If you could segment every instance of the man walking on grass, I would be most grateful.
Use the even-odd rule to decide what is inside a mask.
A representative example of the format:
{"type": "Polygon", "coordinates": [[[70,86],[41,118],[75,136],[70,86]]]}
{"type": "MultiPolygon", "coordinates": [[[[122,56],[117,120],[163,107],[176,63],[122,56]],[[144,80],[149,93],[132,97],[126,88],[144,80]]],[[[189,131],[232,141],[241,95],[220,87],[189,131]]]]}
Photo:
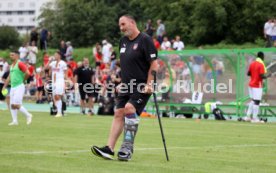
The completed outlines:
{"type": "Polygon", "coordinates": [[[139,31],[137,27],[136,22],[132,16],[124,15],[119,18],[119,24],[120,30],[124,33],[124,37],[120,41],[119,47],[120,53],[121,77],[121,84],[117,87],[118,91],[118,95],[116,99],[116,108],[107,144],[105,147],[92,146],[91,149],[94,154],[105,159],[113,159],[115,144],[124,129],[123,141],[118,153],[118,160],[125,161],[131,160],[134,149],[134,140],[138,129],[139,119],[138,117],[141,113],[148,101],[153,91],[153,77],[152,72],[158,70],[157,55],[157,51],[154,45],[151,37],[146,34],[139,31]]]}
{"type": "Polygon", "coordinates": [[[23,62],[19,61],[19,52],[17,50],[10,52],[10,57],[12,61],[12,65],[10,67],[10,74],[5,83],[2,90],[6,89],[7,85],[8,87],[9,82],[11,83],[10,100],[10,109],[12,117],[12,122],[8,124],[11,126],[16,125],[18,125],[18,121],[17,114],[18,110],[22,112],[26,117],[27,121],[27,125],[31,124],[32,120],[32,114],[31,114],[24,108],[22,104],[23,98],[25,92],[25,88],[24,81],[29,77],[29,73],[27,67],[23,62]]]}

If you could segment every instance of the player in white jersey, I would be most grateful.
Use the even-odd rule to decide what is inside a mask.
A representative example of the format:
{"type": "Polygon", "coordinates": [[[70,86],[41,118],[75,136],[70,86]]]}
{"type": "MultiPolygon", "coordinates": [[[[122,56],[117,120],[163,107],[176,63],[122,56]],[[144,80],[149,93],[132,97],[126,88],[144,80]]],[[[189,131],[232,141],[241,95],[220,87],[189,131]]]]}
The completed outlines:
{"type": "Polygon", "coordinates": [[[55,60],[51,61],[48,66],[49,69],[50,67],[50,72],[52,76],[52,92],[54,100],[54,103],[57,109],[57,115],[54,117],[61,117],[62,115],[62,102],[61,100],[62,96],[65,92],[65,79],[67,79],[67,64],[62,60],[61,59],[61,53],[58,51],[57,51],[54,56],[55,56],[55,60]]]}

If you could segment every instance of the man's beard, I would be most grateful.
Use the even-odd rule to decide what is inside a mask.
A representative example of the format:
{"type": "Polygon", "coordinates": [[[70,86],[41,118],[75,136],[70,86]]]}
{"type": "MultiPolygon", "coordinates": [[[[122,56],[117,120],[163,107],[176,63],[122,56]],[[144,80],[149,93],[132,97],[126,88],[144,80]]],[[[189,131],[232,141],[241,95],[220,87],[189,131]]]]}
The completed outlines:
{"type": "Polygon", "coordinates": [[[128,37],[132,35],[132,32],[131,31],[128,31],[124,32],[124,34],[127,38],[128,37]]]}

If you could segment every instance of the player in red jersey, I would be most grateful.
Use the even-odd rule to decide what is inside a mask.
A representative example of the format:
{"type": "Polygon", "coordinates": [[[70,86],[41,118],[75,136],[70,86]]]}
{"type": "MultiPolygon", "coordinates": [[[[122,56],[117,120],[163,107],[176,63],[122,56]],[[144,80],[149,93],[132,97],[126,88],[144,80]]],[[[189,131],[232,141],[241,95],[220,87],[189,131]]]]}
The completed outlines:
{"type": "Polygon", "coordinates": [[[250,76],[249,87],[249,95],[251,99],[251,101],[249,104],[247,112],[247,116],[243,119],[246,121],[249,121],[258,123],[259,122],[263,122],[258,118],[259,106],[262,98],[263,86],[263,79],[265,79],[270,76],[270,75],[266,73],[266,68],[264,62],[264,53],[262,52],[258,52],[256,60],[251,63],[248,70],[248,76],[250,76]],[[251,120],[251,115],[253,115],[252,119],[251,120]]]}

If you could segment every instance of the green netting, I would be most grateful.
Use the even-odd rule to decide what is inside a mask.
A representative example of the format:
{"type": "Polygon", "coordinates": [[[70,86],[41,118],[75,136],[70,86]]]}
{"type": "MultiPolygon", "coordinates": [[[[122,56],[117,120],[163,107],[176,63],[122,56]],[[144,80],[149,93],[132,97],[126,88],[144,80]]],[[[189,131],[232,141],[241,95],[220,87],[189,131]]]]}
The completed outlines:
{"type": "MultiPolygon", "coordinates": [[[[159,87],[157,91],[158,99],[161,110],[169,112],[174,111],[187,112],[195,110],[187,109],[193,107],[199,112],[204,113],[204,104],[208,102],[221,102],[220,108],[226,113],[240,116],[244,115],[245,110],[249,99],[248,92],[248,86],[249,78],[247,75],[247,70],[249,65],[256,57],[257,51],[263,51],[265,54],[265,61],[266,65],[276,60],[276,49],[261,49],[236,49],[230,50],[226,49],[220,50],[202,50],[166,51],[159,52],[159,62],[160,68],[157,74],[157,82],[159,87]],[[203,93],[202,104],[187,104],[187,100],[192,100],[192,95],[195,91],[199,91],[203,93]]],[[[263,104],[267,105],[261,107],[261,114],[267,116],[275,115],[276,101],[276,76],[265,80],[263,99],[263,104]]],[[[150,112],[154,112],[153,106],[153,102],[149,102],[146,109],[150,112]]]]}

